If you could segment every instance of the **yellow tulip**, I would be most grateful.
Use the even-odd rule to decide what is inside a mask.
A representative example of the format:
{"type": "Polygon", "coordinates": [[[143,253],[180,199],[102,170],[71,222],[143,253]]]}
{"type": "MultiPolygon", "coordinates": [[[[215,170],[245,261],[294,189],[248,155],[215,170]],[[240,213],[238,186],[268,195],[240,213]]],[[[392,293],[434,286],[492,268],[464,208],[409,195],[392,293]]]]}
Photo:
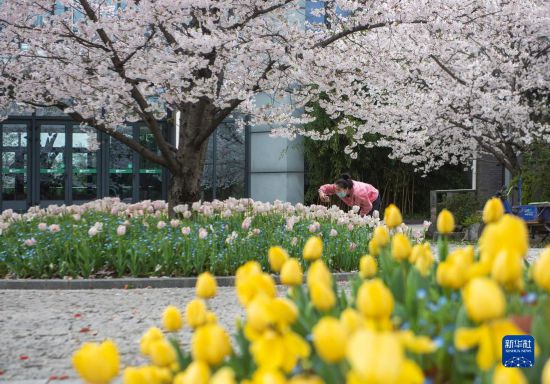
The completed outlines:
{"type": "Polygon", "coordinates": [[[190,383],[197,384],[208,384],[210,376],[210,370],[208,366],[205,362],[201,361],[192,361],[183,373],[179,373],[174,380],[174,384],[186,384],[190,383]]]}
{"type": "Polygon", "coordinates": [[[458,264],[446,260],[438,265],[436,273],[436,280],[439,285],[446,288],[459,289],[468,281],[466,280],[467,276],[465,270],[458,264]]]}
{"type": "Polygon", "coordinates": [[[437,349],[437,345],[428,337],[424,336],[417,336],[409,330],[399,332],[399,336],[403,346],[408,350],[416,354],[432,353],[437,349]]]}
{"type": "Polygon", "coordinates": [[[364,323],[363,317],[355,310],[351,308],[347,308],[340,314],[340,321],[347,331],[349,335],[350,335],[361,327],[364,323]]]}
{"type": "Polygon", "coordinates": [[[323,244],[321,238],[317,236],[311,236],[307,241],[304,247],[303,252],[303,256],[305,260],[312,261],[319,259],[322,255],[323,249],[323,244]]]}
{"type": "Polygon", "coordinates": [[[326,265],[322,260],[317,260],[311,264],[308,270],[307,275],[307,283],[309,288],[311,283],[316,282],[321,283],[327,286],[331,287],[333,282],[332,275],[326,265]]]}
{"type": "Polygon", "coordinates": [[[544,368],[543,369],[542,376],[541,380],[542,384],[550,384],[550,358],[545,364],[544,368]]]}
{"type": "Polygon", "coordinates": [[[298,260],[294,258],[289,258],[283,265],[281,271],[280,277],[282,284],[289,286],[295,286],[303,284],[303,274],[301,266],[298,260]]]}
{"type": "Polygon", "coordinates": [[[212,376],[212,377],[209,383],[210,384],[237,384],[234,371],[229,367],[224,367],[220,369],[212,376]]]}
{"type": "Polygon", "coordinates": [[[377,256],[379,255],[380,251],[380,246],[377,241],[376,238],[372,238],[369,242],[368,246],[369,254],[376,257],[377,256]]]}
{"type": "Polygon", "coordinates": [[[279,371],[275,370],[259,369],[253,375],[251,384],[286,384],[287,381],[284,375],[279,371]]]}
{"type": "Polygon", "coordinates": [[[271,321],[269,310],[269,304],[272,299],[262,295],[260,295],[253,300],[246,308],[246,312],[247,324],[251,326],[255,331],[261,332],[266,329],[269,325],[271,321]]]}
{"type": "Polygon", "coordinates": [[[446,209],[443,209],[439,214],[437,220],[437,229],[440,234],[447,234],[452,233],[455,227],[455,224],[454,217],[451,212],[446,209]]]}
{"type": "Polygon", "coordinates": [[[142,337],[140,341],[140,347],[141,353],[145,355],[146,356],[148,356],[150,352],[150,346],[153,341],[155,341],[160,340],[164,338],[164,336],[162,332],[159,328],[155,327],[152,327],[148,329],[148,330],[142,337]]]}
{"type": "Polygon", "coordinates": [[[249,261],[244,264],[238,268],[235,277],[236,283],[240,281],[238,280],[244,279],[253,275],[262,273],[262,269],[260,264],[256,261],[249,261]]]}
{"type": "Polygon", "coordinates": [[[295,367],[299,358],[305,358],[309,356],[310,352],[308,343],[295,333],[287,330],[282,335],[271,330],[267,330],[256,340],[251,344],[250,351],[257,365],[263,370],[275,370],[280,369],[289,374],[295,367]]]}
{"type": "Polygon", "coordinates": [[[283,334],[283,343],[285,351],[282,368],[284,372],[289,373],[295,368],[297,363],[298,363],[298,359],[308,358],[310,354],[310,348],[308,343],[299,335],[291,331],[286,330],[283,334]]]}
{"type": "Polygon", "coordinates": [[[172,382],[172,376],[170,370],[166,368],[162,368],[154,366],[143,366],[139,367],[128,367],[124,370],[123,379],[123,384],[167,384],[172,382]]]}
{"type": "Polygon", "coordinates": [[[275,272],[279,272],[284,264],[289,258],[288,254],[283,248],[278,246],[274,246],[269,248],[268,253],[268,259],[271,269],[275,272]]]}
{"type": "Polygon", "coordinates": [[[197,280],[196,285],[196,293],[199,298],[208,299],[213,297],[216,295],[217,287],[217,283],[213,275],[209,272],[205,272],[200,274],[197,280]]]}
{"type": "Polygon", "coordinates": [[[526,384],[528,383],[525,377],[522,372],[520,368],[513,368],[505,367],[499,363],[495,369],[493,376],[493,381],[492,379],[493,384],[526,384]]]}
{"type": "Polygon", "coordinates": [[[220,364],[231,352],[231,346],[229,336],[222,327],[216,324],[208,324],[197,329],[193,335],[191,343],[192,355],[195,360],[201,360],[212,366],[220,364]]]}
{"type": "Polygon", "coordinates": [[[430,273],[432,266],[434,262],[434,258],[430,248],[429,244],[424,244],[419,246],[423,251],[418,254],[414,263],[415,267],[420,273],[422,276],[426,276],[430,273]]]}
{"type": "Polygon", "coordinates": [[[403,348],[397,336],[391,332],[375,332],[368,330],[359,330],[351,338],[348,343],[346,355],[350,363],[354,373],[360,381],[358,383],[365,382],[370,383],[397,384],[405,360],[403,348]]]}
{"type": "Polygon", "coordinates": [[[357,307],[361,313],[365,316],[378,319],[388,317],[392,314],[394,306],[394,299],[391,292],[384,284],[381,280],[377,278],[363,283],[359,289],[357,296],[357,307]]]}
{"type": "Polygon", "coordinates": [[[398,207],[393,204],[391,204],[385,209],[384,218],[385,224],[390,228],[394,228],[402,224],[402,222],[403,222],[401,213],[398,207]]]}
{"type": "Polygon", "coordinates": [[[505,287],[510,288],[515,287],[518,280],[522,279],[523,271],[523,258],[513,251],[502,249],[497,256],[493,264],[491,272],[492,278],[505,287]]]}
{"type": "Polygon", "coordinates": [[[330,317],[323,317],[313,328],[312,333],[313,343],[318,354],[326,362],[331,363],[335,363],[341,360],[345,357],[347,340],[347,330],[337,319],[330,317]]]}
{"type": "Polygon", "coordinates": [[[391,252],[392,256],[395,260],[400,261],[408,259],[412,249],[410,242],[406,235],[398,233],[393,236],[391,244],[391,252]]]}
{"type": "Polygon", "coordinates": [[[409,359],[404,359],[402,367],[398,381],[401,384],[423,384],[425,381],[424,374],[422,370],[414,361],[409,359]]]}
{"type": "Polygon", "coordinates": [[[545,248],[547,249],[543,250],[539,257],[535,262],[533,266],[533,278],[536,284],[541,288],[546,290],[550,293],[550,248],[545,248]]]}
{"type": "Polygon", "coordinates": [[[260,369],[276,370],[282,367],[285,357],[286,352],[282,336],[271,330],[267,330],[256,340],[250,345],[250,351],[256,363],[260,369]]]}
{"type": "Polygon", "coordinates": [[[199,299],[194,299],[187,304],[185,314],[185,318],[187,323],[194,329],[205,324],[207,320],[207,308],[203,300],[199,299]]]}
{"type": "Polygon", "coordinates": [[[466,285],[463,291],[463,298],[466,311],[470,319],[477,322],[481,322],[490,320],[500,318],[504,315],[506,308],[506,300],[504,294],[496,282],[488,278],[475,278],[466,285]]]}
{"type": "Polygon", "coordinates": [[[273,322],[279,325],[291,325],[297,320],[298,316],[298,308],[294,302],[286,298],[276,298],[271,301],[269,307],[270,317],[272,318],[273,322]]]}
{"type": "Polygon", "coordinates": [[[388,229],[386,226],[377,226],[374,231],[373,238],[380,247],[384,247],[385,246],[389,243],[390,239],[390,237],[388,229]]]}
{"type": "Polygon", "coordinates": [[[255,273],[236,281],[236,286],[237,296],[241,304],[246,307],[257,295],[262,294],[271,297],[276,297],[276,285],[271,275],[264,273],[255,274],[255,273]]]}
{"type": "Polygon", "coordinates": [[[84,343],[79,350],[74,353],[72,359],[72,363],[74,368],[83,380],[88,383],[98,384],[108,383],[119,374],[120,359],[117,347],[111,340],[106,340],[100,344],[96,343],[84,343]]]}
{"type": "Polygon", "coordinates": [[[162,319],[163,325],[166,330],[170,332],[175,332],[181,329],[183,322],[181,314],[178,308],[174,306],[168,306],[163,313],[162,319]]]}
{"type": "Polygon", "coordinates": [[[150,348],[150,356],[152,363],[160,367],[165,367],[169,366],[176,361],[177,356],[173,346],[165,339],[163,339],[152,342],[150,348]]]}
{"type": "Polygon", "coordinates": [[[485,262],[476,262],[471,265],[468,269],[467,274],[467,279],[468,281],[478,277],[485,277],[489,275],[491,271],[491,265],[485,262]]]}
{"type": "Polygon", "coordinates": [[[336,302],[336,298],[334,293],[331,287],[321,282],[313,281],[309,286],[309,290],[311,301],[313,305],[317,310],[322,311],[327,311],[333,308],[336,302]]]}
{"type": "Polygon", "coordinates": [[[491,223],[486,226],[479,240],[479,246],[481,257],[481,261],[492,264],[500,251],[504,249],[517,253],[523,258],[526,254],[529,246],[528,241],[528,232],[526,224],[522,219],[512,215],[506,214],[496,223],[491,223]]]}
{"type": "Polygon", "coordinates": [[[373,257],[369,255],[366,255],[361,257],[360,262],[360,269],[359,273],[360,275],[363,279],[367,279],[372,277],[376,275],[377,271],[377,265],[376,261],[373,257]]]}
{"type": "Polygon", "coordinates": [[[289,384],[324,384],[324,382],[320,377],[312,375],[309,376],[305,375],[299,375],[292,377],[288,383],[289,384]]]}
{"type": "Polygon", "coordinates": [[[483,210],[483,220],[485,224],[496,222],[500,220],[504,214],[504,206],[499,198],[490,198],[486,203],[483,210]]]}

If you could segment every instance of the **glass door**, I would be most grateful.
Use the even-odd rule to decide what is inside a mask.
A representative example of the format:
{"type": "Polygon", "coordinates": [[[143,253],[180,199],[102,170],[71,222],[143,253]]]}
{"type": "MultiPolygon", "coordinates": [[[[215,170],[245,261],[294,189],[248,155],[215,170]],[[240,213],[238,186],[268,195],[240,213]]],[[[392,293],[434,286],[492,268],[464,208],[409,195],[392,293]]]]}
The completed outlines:
{"type": "Polygon", "coordinates": [[[7,209],[12,209],[20,211],[27,209],[27,204],[29,196],[29,175],[28,171],[29,167],[29,153],[28,124],[18,124],[6,123],[0,125],[0,132],[1,136],[0,145],[1,158],[0,163],[1,176],[0,191],[0,210],[7,209]]]}
{"type": "Polygon", "coordinates": [[[98,161],[99,145],[97,132],[88,128],[84,128],[75,124],[72,128],[72,183],[71,190],[73,203],[78,204],[98,198],[98,161]]]}
{"type": "MultiPolygon", "coordinates": [[[[162,199],[162,170],[161,166],[148,160],[141,155],[139,158],[139,200],[157,200],[162,199]]],[[[160,154],[160,153],[153,135],[146,126],[141,126],[139,129],[139,133],[140,143],[153,152],[160,154]]]]}
{"type": "Polygon", "coordinates": [[[65,165],[66,157],[66,124],[39,124],[39,138],[40,142],[39,159],[39,198],[41,206],[47,206],[51,204],[64,204],[68,198],[66,191],[66,169],[65,165]]]}
{"type": "MultiPolygon", "coordinates": [[[[133,151],[127,146],[110,136],[109,137],[109,185],[109,196],[118,197],[123,201],[128,202],[132,202],[133,194],[133,151]]],[[[118,130],[128,137],[133,137],[133,127],[123,127],[118,130]]]]}

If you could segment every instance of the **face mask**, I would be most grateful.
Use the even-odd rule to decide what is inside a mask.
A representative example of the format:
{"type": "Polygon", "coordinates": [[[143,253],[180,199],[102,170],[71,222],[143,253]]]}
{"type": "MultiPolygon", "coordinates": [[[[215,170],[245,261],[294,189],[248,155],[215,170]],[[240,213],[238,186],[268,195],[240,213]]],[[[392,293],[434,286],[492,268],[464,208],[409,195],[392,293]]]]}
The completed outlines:
{"type": "Polygon", "coordinates": [[[338,197],[342,198],[346,197],[346,193],[344,192],[338,192],[336,193],[338,197]]]}

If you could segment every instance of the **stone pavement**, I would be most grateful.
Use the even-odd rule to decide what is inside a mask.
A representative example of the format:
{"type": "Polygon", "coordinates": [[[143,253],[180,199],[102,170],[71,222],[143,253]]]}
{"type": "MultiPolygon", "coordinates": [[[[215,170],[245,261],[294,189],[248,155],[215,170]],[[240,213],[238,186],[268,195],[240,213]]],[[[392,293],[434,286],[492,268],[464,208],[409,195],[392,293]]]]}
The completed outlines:
{"type": "MultiPolygon", "coordinates": [[[[76,375],[71,366],[71,355],[84,341],[101,341],[107,338],[113,339],[118,345],[123,364],[140,364],[146,361],[139,356],[139,340],[142,334],[149,326],[160,326],[162,310],[168,305],[173,304],[183,310],[185,304],[194,297],[194,289],[138,289],[134,290],[81,290],[75,291],[63,290],[59,291],[45,290],[0,290],[0,372],[0,382],[15,381],[22,383],[26,380],[38,380],[37,384],[47,382],[49,377],[66,375],[69,379],[76,380],[76,375]]],[[[234,327],[236,317],[243,314],[235,296],[233,287],[219,288],[219,293],[209,304],[212,310],[216,313],[221,324],[229,330],[234,327]]],[[[179,337],[184,347],[188,348],[191,334],[189,328],[184,328],[179,337]]],[[[50,380],[53,384],[59,380],[50,380]]],[[[64,379],[61,383],[68,383],[64,379]]]]}

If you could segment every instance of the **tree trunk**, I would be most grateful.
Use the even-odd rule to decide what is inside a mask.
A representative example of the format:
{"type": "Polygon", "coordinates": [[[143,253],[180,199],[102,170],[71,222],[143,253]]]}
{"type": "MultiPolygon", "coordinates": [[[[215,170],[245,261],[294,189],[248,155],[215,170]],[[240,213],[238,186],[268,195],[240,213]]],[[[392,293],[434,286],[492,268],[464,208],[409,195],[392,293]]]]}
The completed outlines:
{"type": "Polygon", "coordinates": [[[188,145],[181,152],[181,161],[177,161],[181,168],[177,172],[173,172],[171,177],[168,195],[168,208],[170,217],[174,215],[173,208],[180,204],[190,204],[199,200],[201,188],[200,189],[201,178],[203,171],[203,167],[208,141],[208,139],[198,146],[188,145]]]}

